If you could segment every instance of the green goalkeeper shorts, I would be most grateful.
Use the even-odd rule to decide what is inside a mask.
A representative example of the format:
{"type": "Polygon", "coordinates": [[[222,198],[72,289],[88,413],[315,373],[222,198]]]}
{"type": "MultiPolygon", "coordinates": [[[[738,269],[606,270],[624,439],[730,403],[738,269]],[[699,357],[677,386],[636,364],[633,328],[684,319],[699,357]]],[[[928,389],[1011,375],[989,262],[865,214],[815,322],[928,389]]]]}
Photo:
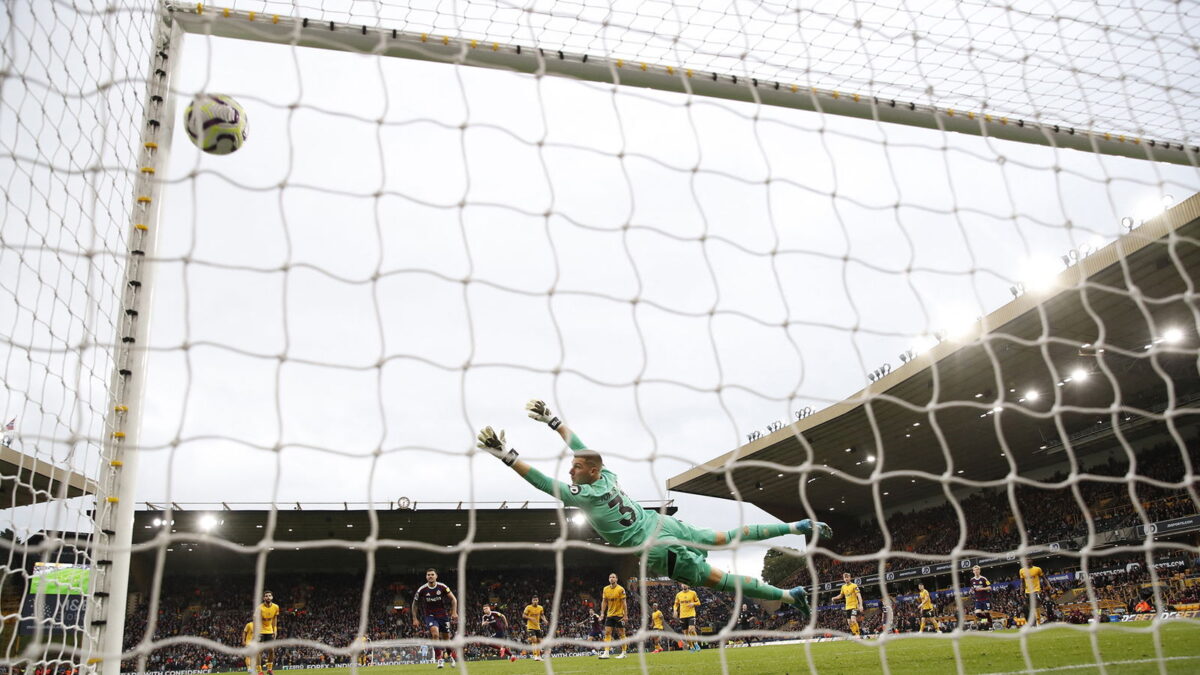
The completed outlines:
{"type": "Polygon", "coordinates": [[[650,529],[650,538],[647,543],[652,543],[646,554],[648,571],[655,576],[666,576],[676,581],[700,587],[706,581],[711,569],[706,560],[708,551],[685,545],[690,542],[712,541],[712,531],[700,530],[669,516],[659,516],[657,526],[650,529]]]}

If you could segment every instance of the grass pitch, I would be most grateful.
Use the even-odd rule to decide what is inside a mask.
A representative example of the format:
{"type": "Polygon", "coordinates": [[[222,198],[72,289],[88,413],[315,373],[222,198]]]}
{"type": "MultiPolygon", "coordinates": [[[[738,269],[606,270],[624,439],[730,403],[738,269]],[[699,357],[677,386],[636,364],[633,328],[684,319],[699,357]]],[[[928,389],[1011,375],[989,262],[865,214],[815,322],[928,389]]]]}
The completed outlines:
{"type": "MultiPolygon", "coordinates": [[[[1024,638],[1030,664],[1023,659],[1020,635],[1014,631],[964,635],[955,640],[931,635],[899,637],[886,643],[847,641],[745,648],[707,649],[700,653],[674,652],[640,655],[631,652],[625,660],[600,660],[594,657],[567,657],[550,659],[549,663],[522,659],[517,662],[484,661],[465,664],[472,675],[512,675],[557,673],[563,675],[662,673],[698,674],[727,672],[736,675],[862,674],[883,672],[884,658],[892,675],[926,675],[958,672],[955,661],[960,661],[965,674],[1049,672],[1072,675],[1160,673],[1151,626],[1113,625],[1103,625],[1094,637],[1106,670],[1099,669],[1090,632],[1061,627],[1039,631],[1024,638]]],[[[1166,673],[1200,673],[1200,622],[1179,622],[1157,625],[1166,673]]],[[[403,675],[436,670],[434,665],[414,666],[379,666],[360,669],[359,675],[403,675]]],[[[342,675],[350,673],[348,669],[320,672],[342,675]]],[[[461,663],[457,669],[444,668],[443,674],[464,670],[461,663]]]]}

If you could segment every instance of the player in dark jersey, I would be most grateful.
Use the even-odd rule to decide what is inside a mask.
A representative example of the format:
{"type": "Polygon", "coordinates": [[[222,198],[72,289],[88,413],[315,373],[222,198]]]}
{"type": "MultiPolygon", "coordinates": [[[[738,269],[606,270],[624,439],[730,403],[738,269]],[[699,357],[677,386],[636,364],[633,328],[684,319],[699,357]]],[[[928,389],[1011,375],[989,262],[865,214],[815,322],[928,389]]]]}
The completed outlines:
{"type": "Polygon", "coordinates": [[[973,574],[970,583],[974,599],[974,612],[977,630],[990,630],[991,606],[991,582],[981,574],[981,567],[977,565],[972,568],[973,574]]]}
{"type": "MultiPolygon", "coordinates": [[[[420,628],[422,624],[427,627],[434,642],[450,639],[450,631],[449,622],[458,620],[457,599],[447,586],[437,581],[437,571],[430,567],[426,572],[427,583],[420,587],[414,597],[411,610],[414,628],[420,628]]],[[[452,651],[434,646],[434,655],[439,669],[444,667],[444,655],[449,654],[451,668],[457,666],[452,651]]]]}
{"type": "Polygon", "coordinates": [[[748,633],[744,638],[745,642],[749,643],[756,638],[752,632],[755,628],[756,618],[756,607],[752,609],[749,604],[743,603],[737,617],[736,627],[738,631],[742,631],[748,633]]]}
{"type": "MultiPolygon", "coordinates": [[[[591,641],[598,642],[602,640],[604,635],[604,618],[593,609],[589,609],[589,617],[580,623],[588,627],[588,636],[591,641]]],[[[593,648],[593,652],[597,651],[593,648]]]]}
{"type": "Polygon", "coordinates": [[[880,634],[886,634],[891,632],[894,624],[895,618],[894,607],[890,599],[885,597],[881,601],[881,622],[879,630],[880,634]]]}
{"type": "MultiPolygon", "coordinates": [[[[481,622],[485,631],[491,634],[491,637],[502,640],[507,639],[508,635],[508,619],[501,613],[493,610],[490,605],[485,604],[482,608],[482,617],[481,622]]],[[[499,655],[501,659],[505,658],[508,651],[504,645],[499,645],[499,655]]],[[[515,653],[511,659],[516,660],[515,653]]]]}

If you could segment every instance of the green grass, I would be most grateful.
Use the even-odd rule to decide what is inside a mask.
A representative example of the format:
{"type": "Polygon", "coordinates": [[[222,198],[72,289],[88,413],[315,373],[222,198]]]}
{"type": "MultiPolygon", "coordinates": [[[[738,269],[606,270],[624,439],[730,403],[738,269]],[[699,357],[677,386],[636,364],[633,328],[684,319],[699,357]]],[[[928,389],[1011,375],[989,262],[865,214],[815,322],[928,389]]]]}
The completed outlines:
{"type": "MultiPolygon", "coordinates": [[[[709,649],[699,653],[677,652],[646,654],[643,661],[633,652],[625,660],[600,660],[590,656],[551,659],[552,672],[564,675],[630,675],[643,672],[684,675],[728,672],[732,675],[791,675],[815,672],[824,675],[882,673],[885,655],[892,675],[927,675],[957,672],[954,646],[956,642],[964,673],[975,675],[1026,670],[1018,632],[999,631],[990,634],[968,635],[954,640],[936,636],[908,636],[888,641],[883,649],[876,641],[854,642],[848,641],[748,648],[709,649]]],[[[1026,636],[1025,642],[1033,669],[1077,675],[1099,674],[1090,634],[1069,628],[1054,628],[1026,636]]],[[[1098,648],[1109,675],[1160,673],[1152,634],[1146,623],[1137,630],[1126,624],[1103,626],[1097,634],[1098,648]]],[[[1200,673],[1200,623],[1175,622],[1158,626],[1164,657],[1166,673],[1200,673]]],[[[485,661],[466,664],[471,675],[493,675],[541,674],[550,672],[546,664],[523,659],[517,662],[485,661]]],[[[375,666],[360,671],[359,675],[403,675],[436,670],[434,665],[415,666],[375,666]]],[[[348,669],[316,671],[324,675],[343,675],[348,669]]]]}
{"type": "Polygon", "coordinates": [[[90,580],[90,570],[86,568],[72,567],[57,568],[35,568],[35,576],[30,580],[29,593],[34,594],[41,592],[47,594],[70,594],[79,595],[88,593],[90,580]]]}

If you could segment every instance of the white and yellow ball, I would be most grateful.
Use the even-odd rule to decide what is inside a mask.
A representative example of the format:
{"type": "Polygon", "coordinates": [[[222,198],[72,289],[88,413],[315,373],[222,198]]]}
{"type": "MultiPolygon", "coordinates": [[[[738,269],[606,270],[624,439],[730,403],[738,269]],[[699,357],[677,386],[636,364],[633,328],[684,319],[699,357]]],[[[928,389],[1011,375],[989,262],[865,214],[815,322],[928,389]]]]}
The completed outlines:
{"type": "Polygon", "coordinates": [[[204,152],[217,155],[226,155],[238,150],[247,140],[247,116],[241,105],[232,97],[222,94],[199,93],[195,96],[184,112],[184,126],[189,139],[204,152]]]}

